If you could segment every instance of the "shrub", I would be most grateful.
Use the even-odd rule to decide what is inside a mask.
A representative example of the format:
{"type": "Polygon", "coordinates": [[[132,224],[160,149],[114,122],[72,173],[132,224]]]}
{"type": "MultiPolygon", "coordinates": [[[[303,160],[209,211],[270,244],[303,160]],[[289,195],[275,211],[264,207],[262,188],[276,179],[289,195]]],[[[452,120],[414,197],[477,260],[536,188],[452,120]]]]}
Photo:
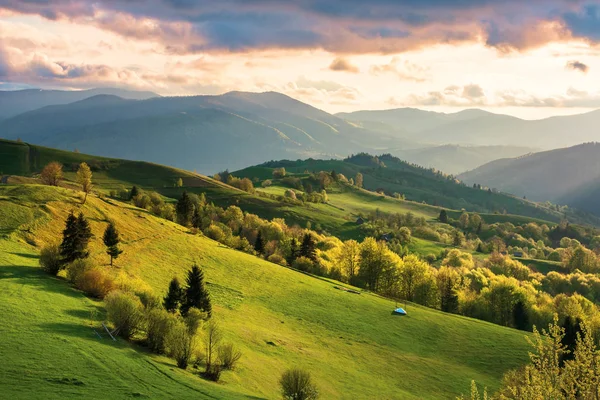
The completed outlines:
{"type": "Polygon", "coordinates": [[[133,198],[133,202],[135,206],[140,208],[147,209],[150,207],[151,203],[151,199],[148,195],[144,194],[139,194],[133,198]]]}
{"type": "Polygon", "coordinates": [[[177,322],[176,317],[172,314],[163,309],[154,308],[146,312],[146,325],[147,343],[150,350],[158,354],[162,354],[165,353],[167,345],[167,340],[170,334],[171,330],[177,322]]]}
{"type": "Polygon", "coordinates": [[[302,256],[296,259],[292,264],[293,268],[306,272],[310,272],[314,270],[314,265],[313,261],[306,257],[302,256]]]}
{"type": "Polygon", "coordinates": [[[60,249],[58,245],[52,244],[42,248],[39,261],[40,265],[44,271],[50,274],[55,275],[63,268],[62,261],[61,263],[60,249]]]}
{"type": "Polygon", "coordinates": [[[221,363],[221,368],[228,370],[233,370],[243,354],[239,350],[235,348],[233,344],[227,343],[219,348],[218,352],[218,356],[221,363]]]}
{"type": "Polygon", "coordinates": [[[71,282],[77,286],[77,283],[80,278],[85,272],[93,267],[89,259],[77,259],[68,265],[66,269],[67,277],[71,282]]]}
{"type": "Polygon", "coordinates": [[[431,253],[425,256],[425,262],[426,260],[429,264],[433,264],[437,259],[437,256],[435,254],[431,253]]]}
{"type": "Polygon", "coordinates": [[[113,291],[106,296],[105,300],[105,304],[107,312],[107,318],[113,325],[119,336],[128,339],[138,332],[142,326],[143,320],[143,306],[138,297],[130,293],[118,291],[113,291]]]}
{"type": "Polygon", "coordinates": [[[316,387],[313,383],[309,372],[297,368],[293,368],[284,372],[280,380],[280,384],[284,400],[313,400],[318,398],[318,391],[316,387]]]}
{"type": "Polygon", "coordinates": [[[218,226],[213,224],[211,224],[204,232],[207,237],[216,241],[220,242],[224,241],[226,236],[222,229],[218,226]]]}
{"type": "Polygon", "coordinates": [[[268,180],[263,181],[261,185],[261,186],[266,188],[267,187],[271,186],[272,185],[272,181],[270,179],[266,179],[268,180]]]}
{"type": "Polygon", "coordinates": [[[211,365],[210,365],[203,374],[205,378],[215,382],[218,382],[220,378],[222,370],[222,366],[220,364],[216,363],[211,365]]]}
{"type": "Polygon", "coordinates": [[[95,267],[84,270],[82,274],[78,276],[77,280],[75,282],[75,286],[90,296],[97,298],[103,298],[115,288],[114,280],[107,271],[98,267],[95,267]]]}
{"type": "Polygon", "coordinates": [[[288,265],[284,257],[277,253],[276,253],[271,255],[266,259],[270,262],[284,266],[288,265]]]}
{"type": "Polygon", "coordinates": [[[195,335],[191,335],[187,325],[182,321],[177,321],[171,328],[167,336],[167,342],[168,354],[175,359],[179,368],[186,369],[195,351],[196,344],[195,335]]]}

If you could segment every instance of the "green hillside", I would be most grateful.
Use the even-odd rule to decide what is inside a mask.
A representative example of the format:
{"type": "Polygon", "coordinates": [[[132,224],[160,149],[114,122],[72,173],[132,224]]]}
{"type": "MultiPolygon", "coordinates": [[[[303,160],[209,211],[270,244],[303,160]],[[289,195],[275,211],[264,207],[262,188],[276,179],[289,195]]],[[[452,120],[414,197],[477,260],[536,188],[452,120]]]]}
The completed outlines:
{"type": "MultiPolygon", "coordinates": [[[[3,318],[0,329],[3,334],[0,352],[13,362],[2,364],[0,377],[3,390],[14,398],[23,398],[22,376],[27,382],[27,398],[77,398],[92,392],[100,398],[163,397],[234,398],[246,395],[268,398],[278,397],[278,375],[289,366],[303,366],[312,371],[323,398],[447,398],[466,391],[471,379],[497,389],[503,372],[525,361],[526,345],[522,332],[409,304],[409,316],[405,318],[390,315],[395,303],[367,293],[356,295],[334,289],[334,283],[297,272],[228,248],[201,236],[188,234],[184,228],[122,203],[90,197],[86,205],[80,208],[77,193],[71,190],[33,185],[0,186],[0,216],[3,238],[0,242],[1,300],[3,318]],[[151,355],[135,346],[96,337],[92,329],[101,330],[99,323],[103,318],[102,303],[93,302],[71,288],[65,281],[47,276],[36,266],[39,247],[55,240],[62,230],[65,216],[72,208],[79,208],[88,218],[96,238],[100,237],[108,218],[115,220],[122,235],[124,252],[115,272],[142,279],[157,294],[162,295],[174,274],[182,277],[194,260],[203,266],[213,299],[213,310],[227,337],[241,348],[244,355],[238,370],[224,373],[221,385],[202,381],[191,368],[187,373],[177,370],[172,360],[151,355]]],[[[108,261],[99,240],[94,240],[91,248],[93,260],[103,265],[108,261]]]]}

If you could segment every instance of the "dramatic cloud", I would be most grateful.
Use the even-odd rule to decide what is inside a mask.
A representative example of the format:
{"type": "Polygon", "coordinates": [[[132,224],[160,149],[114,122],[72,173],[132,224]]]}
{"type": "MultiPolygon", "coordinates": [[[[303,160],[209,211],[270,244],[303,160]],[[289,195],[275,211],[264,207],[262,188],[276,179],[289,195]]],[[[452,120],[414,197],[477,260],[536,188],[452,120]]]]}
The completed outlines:
{"type": "Polygon", "coordinates": [[[334,59],[331,64],[330,63],[329,69],[333,71],[343,71],[348,72],[357,73],[360,71],[359,70],[356,66],[352,65],[349,61],[343,58],[339,58],[334,59]]]}
{"type": "Polygon", "coordinates": [[[525,2],[518,0],[495,1],[489,0],[408,0],[404,1],[378,0],[369,1],[349,0],[274,2],[270,0],[223,0],[219,1],[159,0],[94,2],[82,0],[51,0],[39,1],[1,0],[0,8],[10,12],[37,15],[50,20],[67,20],[75,23],[90,24],[126,37],[155,41],[162,44],[167,51],[178,54],[205,51],[247,51],[251,49],[285,48],[322,49],[335,53],[387,53],[402,52],[438,43],[482,42],[503,50],[534,48],[550,42],[579,38],[594,42],[600,41],[600,14],[598,6],[586,4],[579,0],[554,0],[525,2]]]}
{"type": "Polygon", "coordinates": [[[584,72],[582,73],[587,73],[589,69],[588,65],[578,61],[568,61],[566,67],[569,69],[584,72]]]}

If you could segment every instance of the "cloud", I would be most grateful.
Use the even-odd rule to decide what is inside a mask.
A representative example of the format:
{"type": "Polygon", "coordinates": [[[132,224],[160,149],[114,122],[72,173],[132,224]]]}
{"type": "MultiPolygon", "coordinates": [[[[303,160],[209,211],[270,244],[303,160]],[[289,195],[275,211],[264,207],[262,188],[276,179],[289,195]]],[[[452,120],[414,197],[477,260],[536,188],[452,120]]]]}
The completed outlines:
{"type": "Polygon", "coordinates": [[[570,69],[576,71],[580,71],[584,73],[587,73],[589,69],[589,66],[579,61],[568,61],[565,68],[570,69]]]}
{"type": "Polygon", "coordinates": [[[378,76],[389,74],[396,75],[399,79],[418,82],[423,82],[427,80],[427,69],[421,67],[406,60],[405,59],[402,63],[399,57],[393,57],[388,64],[372,65],[369,71],[371,75],[378,76]]]}
{"type": "Polygon", "coordinates": [[[478,84],[469,84],[464,86],[452,85],[447,87],[442,91],[431,91],[423,95],[413,94],[409,95],[407,99],[401,102],[394,98],[388,99],[388,103],[396,105],[429,106],[458,106],[463,107],[480,106],[488,104],[488,100],[483,89],[478,84]]]}
{"type": "Polygon", "coordinates": [[[498,101],[497,105],[502,106],[533,107],[554,107],[567,108],[571,107],[586,108],[600,108],[600,92],[590,92],[573,88],[569,88],[564,94],[542,97],[527,93],[521,90],[505,91],[497,93],[498,101]]]}
{"type": "Polygon", "coordinates": [[[329,69],[333,71],[342,71],[354,73],[358,73],[359,71],[358,67],[357,67],[353,65],[347,60],[343,58],[337,57],[339,58],[334,59],[331,64],[330,63],[329,69]]]}
{"type": "Polygon", "coordinates": [[[270,0],[222,0],[218,2],[182,0],[114,0],[103,2],[94,2],[86,0],[46,0],[42,1],[2,0],[0,6],[1,13],[35,14],[50,20],[66,20],[76,23],[96,26],[123,36],[160,43],[166,51],[178,54],[212,51],[243,52],[258,49],[322,49],[339,54],[350,53],[390,53],[418,49],[431,44],[450,43],[481,42],[504,51],[521,50],[538,47],[550,42],[580,39],[595,43],[600,42],[600,7],[580,0],[551,0],[524,2],[520,0],[493,1],[489,0],[373,0],[368,2],[353,0],[274,2],[270,0]]]}

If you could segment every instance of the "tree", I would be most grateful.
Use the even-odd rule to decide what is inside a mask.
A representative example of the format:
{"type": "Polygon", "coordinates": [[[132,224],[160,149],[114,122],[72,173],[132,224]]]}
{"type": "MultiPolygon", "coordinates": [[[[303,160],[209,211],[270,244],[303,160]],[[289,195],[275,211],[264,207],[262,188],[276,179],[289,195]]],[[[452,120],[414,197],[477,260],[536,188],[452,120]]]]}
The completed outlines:
{"type": "Polygon", "coordinates": [[[132,200],[140,194],[140,192],[137,186],[133,186],[130,192],[129,196],[129,200],[132,200]]]}
{"type": "Polygon", "coordinates": [[[357,172],[357,173],[354,180],[355,184],[356,187],[361,188],[363,187],[363,175],[359,172],[357,172]]]}
{"type": "Polygon", "coordinates": [[[77,173],[77,181],[82,187],[82,191],[86,194],[83,200],[83,204],[85,204],[88,195],[91,191],[92,187],[92,172],[90,168],[87,163],[83,162],[79,166],[77,173]]]}
{"type": "Polygon", "coordinates": [[[574,359],[574,353],[576,348],[577,342],[577,336],[581,334],[582,328],[580,319],[567,316],[563,322],[562,327],[564,334],[561,340],[561,344],[563,345],[566,351],[562,356],[561,361],[560,360],[562,366],[566,361],[574,359]]]}
{"type": "Polygon", "coordinates": [[[55,162],[51,162],[45,166],[42,171],[40,177],[41,183],[52,186],[58,186],[60,181],[63,177],[63,167],[61,163],[55,162]]]}
{"type": "Polygon", "coordinates": [[[293,263],[299,255],[299,244],[297,239],[296,238],[292,238],[290,242],[290,250],[289,255],[286,260],[288,264],[288,265],[292,265],[293,263]]]}
{"type": "Polygon", "coordinates": [[[123,252],[118,246],[120,242],[119,234],[113,222],[110,222],[105,231],[103,237],[103,241],[107,249],[106,253],[110,256],[110,265],[113,266],[113,259],[117,259],[119,255],[123,252]]]}
{"type": "Polygon", "coordinates": [[[286,176],[286,172],[285,168],[281,167],[282,168],[275,168],[273,171],[273,178],[278,179],[280,179],[286,176]]]}
{"type": "Polygon", "coordinates": [[[458,272],[452,267],[442,266],[438,271],[436,278],[440,296],[440,309],[445,312],[453,313],[457,313],[459,304],[458,299],[457,287],[460,279],[458,272]]]}
{"type": "Polygon", "coordinates": [[[465,212],[463,212],[460,217],[459,219],[459,223],[460,225],[463,229],[467,229],[469,226],[469,214],[465,212]]]}
{"type": "Polygon", "coordinates": [[[302,243],[300,249],[299,255],[307,258],[316,263],[316,244],[313,237],[311,233],[306,233],[303,238],[302,243]]]}
{"type": "Polygon", "coordinates": [[[92,236],[91,230],[87,221],[81,212],[77,218],[75,217],[72,211],[67,218],[65,228],[63,231],[63,240],[60,246],[60,251],[63,264],[68,264],[78,259],[88,258],[89,254],[87,247],[92,236]]]}
{"type": "Polygon", "coordinates": [[[214,356],[218,351],[220,343],[222,339],[222,333],[217,323],[214,320],[209,322],[206,331],[205,341],[206,359],[206,366],[205,375],[210,379],[214,381],[218,381],[220,374],[220,370],[221,366],[214,360],[214,356]]]}
{"type": "Polygon", "coordinates": [[[453,245],[456,247],[462,247],[465,241],[465,235],[461,232],[457,230],[456,230],[453,235],[453,245]]]}
{"type": "Polygon", "coordinates": [[[523,330],[529,330],[529,314],[527,309],[523,300],[518,300],[515,304],[513,308],[513,322],[516,329],[523,330]]]}
{"type": "Polygon", "coordinates": [[[59,246],[55,244],[50,244],[50,245],[43,247],[40,253],[39,263],[46,272],[53,275],[57,275],[58,273],[64,266],[62,263],[59,246]]]}
{"type": "Polygon", "coordinates": [[[398,237],[397,235],[399,242],[403,245],[408,245],[411,241],[411,231],[409,228],[405,227],[401,227],[398,232],[398,237]]]}
{"type": "Polygon", "coordinates": [[[264,253],[264,243],[261,232],[259,229],[254,245],[254,249],[259,255],[264,253]]]}
{"type": "Polygon", "coordinates": [[[182,178],[178,178],[176,182],[176,187],[180,188],[183,187],[183,182],[182,178]]]}
{"type": "Polygon", "coordinates": [[[386,244],[382,241],[378,242],[372,237],[368,237],[360,244],[360,266],[359,271],[360,277],[366,284],[369,289],[373,291],[378,291],[380,278],[383,272],[388,268],[391,263],[389,251],[386,244]]]}
{"type": "Polygon", "coordinates": [[[440,212],[438,219],[441,223],[443,223],[447,224],[448,222],[448,218],[446,210],[442,209],[440,212]]]}
{"type": "Polygon", "coordinates": [[[318,389],[312,381],[310,373],[298,368],[292,368],[283,373],[280,379],[280,385],[283,397],[286,400],[314,400],[318,398],[318,389]]]}
{"type": "Polygon", "coordinates": [[[172,313],[175,313],[179,307],[182,301],[183,295],[183,290],[177,277],[174,277],[170,282],[167,294],[163,300],[163,304],[166,310],[172,313]]]}
{"type": "Polygon", "coordinates": [[[191,221],[194,210],[194,206],[186,190],[184,190],[181,197],[178,201],[176,207],[177,218],[179,223],[184,226],[189,226],[191,221]]]}
{"type": "Polygon", "coordinates": [[[194,206],[194,211],[191,219],[191,223],[192,227],[199,229],[202,227],[202,215],[200,212],[199,206],[195,207],[194,206]]]}
{"type": "Polygon", "coordinates": [[[343,273],[347,278],[349,282],[353,282],[355,276],[357,275],[359,266],[360,258],[360,247],[359,243],[355,240],[346,240],[343,244],[338,256],[338,262],[343,273]]]}
{"type": "Polygon", "coordinates": [[[182,303],[180,308],[182,315],[186,315],[190,308],[194,307],[206,313],[210,317],[212,313],[212,309],[210,297],[205,287],[204,280],[204,275],[202,269],[195,264],[194,264],[188,274],[186,281],[187,286],[184,292],[182,303]]]}

